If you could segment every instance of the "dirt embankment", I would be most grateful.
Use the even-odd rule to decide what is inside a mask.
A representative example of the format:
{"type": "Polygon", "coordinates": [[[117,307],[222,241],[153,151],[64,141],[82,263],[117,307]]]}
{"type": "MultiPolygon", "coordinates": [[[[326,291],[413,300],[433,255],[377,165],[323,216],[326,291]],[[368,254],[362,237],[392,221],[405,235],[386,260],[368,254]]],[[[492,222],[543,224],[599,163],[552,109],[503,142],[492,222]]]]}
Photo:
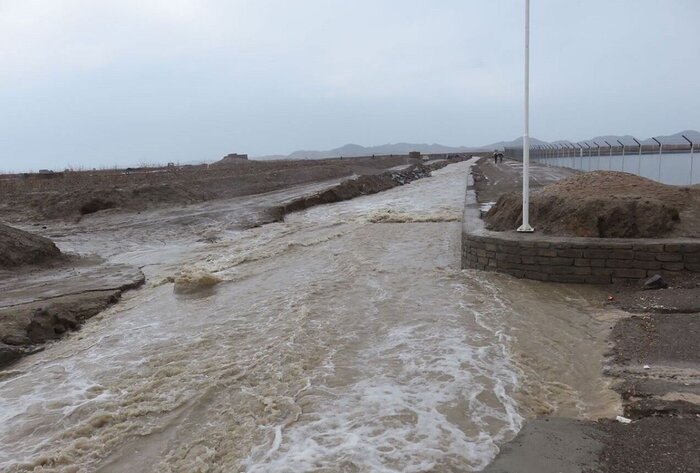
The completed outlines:
{"type": "MultiPolygon", "coordinates": [[[[42,343],[60,338],[69,332],[76,330],[88,319],[98,314],[120,299],[124,291],[138,287],[146,281],[143,273],[139,269],[120,265],[99,264],[80,267],[72,267],[70,262],[65,265],[40,271],[35,268],[25,274],[16,274],[6,279],[0,279],[0,289],[4,296],[0,302],[0,368],[10,364],[23,356],[41,350],[42,343]]],[[[71,263],[81,264],[81,260],[75,260],[71,263]]]]}
{"type": "Polygon", "coordinates": [[[388,171],[378,174],[361,176],[355,179],[347,180],[329,189],[312,195],[299,198],[273,208],[269,210],[269,215],[275,220],[282,220],[287,214],[309,208],[314,206],[348,200],[363,195],[378,193],[429,176],[431,171],[439,169],[451,163],[458,162],[464,159],[460,157],[428,164],[415,164],[404,170],[388,171]]]}
{"type": "Polygon", "coordinates": [[[25,355],[39,350],[42,343],[63,336],[66,332],[77,329],[85,320],[97,314],[118,300],[124,290],[138,286],[144,282],[143,274],[138,269],[99,265],[82,274],[90,274],[71,283],[74,271],[65,271],[73,264],[83,263],[79,258],[64,256],[52,240],[0,224],[0,369],[25,355]]]}
{"type": "Polygon", "coordinates": [[[379,173],[394,166],[418,163],[417,159],[404,156],[343,159],[262,161],[248,161],[232,164],[113,170],[68,172],[45,176],[11,176],[3,179],[3,185],[0,189],[0,213],[7,221],[20,221],[30,219],[75,219],[98,211],[112,209],[141,210],[161,205],[187,204],[222,198],[228,198],[274,191],[296,185],[348,177],[354,174],[362,175],[379,173]]]}
{"type": "Polygon", "coordinates": [[[46,238],[23,231],[6,225],[0,224],[0,270],[12,268],[24,265],[35,265],[55,261],[61,259],[61,252],[52,241],[46,238]]]}
{"type": "Polygon", "coordinates": [[[92,317],[118,301],[121,295],[121,290],[109,290],[84,293],[57,297],[49,300],[0,309],[0,368],[14,361],[24,355],[33,353],[40,349],[39,345],[51,340],[59,338],[69,331],[77,330],[84,321],[92,317]]]}
{"type": "MultiPolygon", "coordinates": [[[[567,236],[611,238],[650,238],[674,236],[700,237],[700,187],[682,187],[666,185],[635,175],[613,171],[596,171],[575,175],[551,184],[532,194],[530,201],[530,216],[538,231],[548,234],[567,236]]],[[[521,194],[510,193],[501,196],[485,217],[487,228],[498,231],[516,228],[522,220],[522,209],[521,194]]]]}

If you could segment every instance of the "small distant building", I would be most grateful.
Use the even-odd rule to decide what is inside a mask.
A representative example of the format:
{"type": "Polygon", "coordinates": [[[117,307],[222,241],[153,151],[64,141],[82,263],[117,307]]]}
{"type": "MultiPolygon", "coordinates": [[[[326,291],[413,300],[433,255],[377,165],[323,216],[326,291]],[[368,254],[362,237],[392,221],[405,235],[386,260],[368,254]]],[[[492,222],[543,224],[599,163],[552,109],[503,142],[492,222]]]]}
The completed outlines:
{"type": "Polygon", "coordinates": [[[60,173],[55,172],[52,170],[44,169],[40,169],[37,174],[36,177],[40,179],[45,179],[62,178],[64,175],[64,173],[60,173]]]}
{"type": "Polygon", "coordinates": [[[408,156],[412,159],[420,159],[421,157],[421,153],[418,151],[410,151],[408,156]]]}
{"type": "Polygon", "coordinates": [[[246,154],[232,153],[225,156],[224,157],[221,161],[223,163],[231,163],[247,161],[248,159],[248,155],[246,154]]]}

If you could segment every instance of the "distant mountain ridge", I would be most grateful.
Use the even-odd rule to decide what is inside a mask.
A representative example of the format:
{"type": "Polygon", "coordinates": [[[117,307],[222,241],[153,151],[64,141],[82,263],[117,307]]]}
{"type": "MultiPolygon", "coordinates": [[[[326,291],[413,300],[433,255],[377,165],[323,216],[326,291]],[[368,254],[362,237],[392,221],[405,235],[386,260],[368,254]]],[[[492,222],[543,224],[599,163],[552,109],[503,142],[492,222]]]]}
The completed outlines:
{"type": "MultiPolygon", "coordinates": [[[[576,142],[569,140],[559,140],[548,142],[530,136],[530,142],[531,146],[538,146],[554,144],[559,144],[578,143],[582,144],[587,143],[594,148],[596,143],[602,146],[606,146],[605,141],[609,142],[612,146],[619,146],[618,140],[625,145],[637,146],[632,135],[605,135],[591,138],[587,140],[581,140],[576,142]]],[[[654,136],[663,144],[687,144],[687,141],[681,136],[684,135],[697,145],[700,145],[700,132],[693,130],[686,130],[670,135],[664,135],[654,136]]],[[[501,149],[504,147],[522,147],[522,136],[510,141],[503,141],[480,147],[483,149],[501,149]]],[[[638,140],[643,144],[656,144],[652,138],[638,140]]]]}
{"type": "Polygon", "coordinates": [[[396,143],[394,144],[386,144],[366,147],[355,144],[347,144],[341,147],[323,151],[313,150],[299,150],[287,155],[273,155],[257,157],[254,159],[318,159],[343,156],[344,157],[350,157],[393,154],[407,154],[411,151],[418,151],[422,153],[433,153],[437,154],[446,153],[457,153],[480,149],[473,147],[451,147],[438,144],[402,143],[396,143]]]}
{"type": "MultiPolygon", "coordinates": [[[[510,141],[502,141],[483,146],[479,149],[493,150],[498,149],[502,149],[505,147],[522,147],[522,137],[518,137],[510,141]]],[[[544,145],[549,143],[531,136],[529,139],[531,146],[544,145]]]]}
{"type": "MultiPolygon", "coordinates": [[[[499,149],[506,147],[522,147],[522,136],[509,141],[501,141],[481,146],[462,146],[452,147],[439,144],[411,143],[402,143],[386,144],[367,147],[355,144],[347,144],[341,147],[325,151],[313,150],[299,150],[287,155],[271,155],[255,157],[254,159],[319,159],[333,157],[350,157],[395,154],[406,154],[411,151],[417,151],[428,154],[456,153],[484,151],[499,149]]],[[[597,136],[587,140],[578,141],[579,144],[587,143],[594,147],[596,142],[604,147],[606,140],[612,145],[618,145],[617,140],[626,145],[637,146],[631,135],[606,135],[604,136],[597,136]]],[[[697,145],[700,145],[700,132],[693,130],[686,130],[675,134],[655,137],[663,144],[687,144],[682,135],[686,136],[697,145]]],[[[554,144],[575,143],[568,140],[558,140],[549,142],[538,139],[534,137],[530,137],[531,146],[540,146],[554,144]]],[[[643,144],[656,144],[650,137],[639,141],[643,144]]]]}

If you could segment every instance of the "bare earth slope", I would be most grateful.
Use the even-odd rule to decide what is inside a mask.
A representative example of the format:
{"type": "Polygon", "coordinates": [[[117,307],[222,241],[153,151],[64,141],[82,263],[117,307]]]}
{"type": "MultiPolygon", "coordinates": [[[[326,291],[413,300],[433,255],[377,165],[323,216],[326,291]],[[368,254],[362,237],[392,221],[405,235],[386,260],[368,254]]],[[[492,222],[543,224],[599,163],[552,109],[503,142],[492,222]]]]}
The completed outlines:
{"type": "Polygon", "coordinates": [[[36,345],[60,337],[68,331],[77,329],[83,321],[95,315],[118,300],[123,290],[143,284],[143,274],[137,268],[127,268],[100,264],[82,273],[88,275],[79,279],[75,275],[81,272],[70,265],[81,262],[78,258],[64,256],[56,245],[47,238],[0,224],[0,368],[38,349],[36,345]]]}
{"type": "MultiPolygon", "coordinates": [[[[531,195],[530,208],[531,221],[536,222],[538,231],[548,234],[587,237],[614,238],[649,238],[673,236],[700,236],[700,188],[672,186],[663,184],[631,174],[613,171],[597,171],[588,173],[577,174],[549,185],[531,195]]],[[[501,196],[485,217],[489,229],[498,231],[516,228],[522,217],[522,206],[520,193],[510,193],[501,196]]]]}
{"type": "Polygon", "coordinates": [[[136,211],[164,205],[183,205],[225,198],[264,193],[297,185],[375,173],[400,165],[418,164],[419,160],[405,156],[386,156],[346,159],[259,161],[245,161],[234,164],[224,164],[112,170],[76,171],[23,177],[19,175],[0,176],[3,184],[0,188],[0,215],[7,221],[25,221],[29,219],[74,219],[103,210],[118,209],[136,211]]]}
{"type": "Polygon", "coordinates": [[[29,233],[6,225],[0,224],[0,269],[5,269],[30,264],[38,264],[59,258],[61,254],[59,250],[53,242],[47,238],[29,233]]]}

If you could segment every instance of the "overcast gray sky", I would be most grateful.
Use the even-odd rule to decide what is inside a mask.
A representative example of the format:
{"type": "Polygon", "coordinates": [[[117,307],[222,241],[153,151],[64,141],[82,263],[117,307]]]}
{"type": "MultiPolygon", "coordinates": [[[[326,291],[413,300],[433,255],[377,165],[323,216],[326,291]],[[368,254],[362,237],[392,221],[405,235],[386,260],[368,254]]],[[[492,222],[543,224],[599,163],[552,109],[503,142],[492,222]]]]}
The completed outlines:
{"type": "MultiPolygon", "coordinates": [[[[252,155],[286,154],[297,149],[327,149],[350,143],[369,145],[403,141],[478,146],[522,134],[523,34],[524,0],[110,0],[0,0],[0,170],[127,165],[151,162],[214,160],[229,152],[246,152],[252,155]]],[[[532,0],[532,135],[545,140],[564,138],[579,140],[602,134],[632,134],[643,138],[700,127],[700,0],[532,0]]]]}

